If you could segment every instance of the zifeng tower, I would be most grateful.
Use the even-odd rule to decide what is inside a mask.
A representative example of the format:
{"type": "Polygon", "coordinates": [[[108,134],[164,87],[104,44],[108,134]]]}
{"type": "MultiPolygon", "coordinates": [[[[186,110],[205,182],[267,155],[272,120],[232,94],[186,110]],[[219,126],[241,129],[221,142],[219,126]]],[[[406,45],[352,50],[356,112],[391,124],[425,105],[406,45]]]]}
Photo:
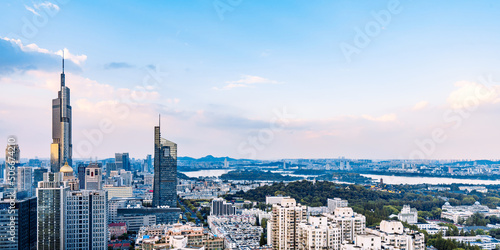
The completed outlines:
{"type": "Polygon", "coordinates": [[[58,93],[58,98],[52,100],[52,135],[53,141],[51,145],[51,172],[56,173],[67,162],[69,166],[72,166],[72,124],[70,100],[70,89],[65,86],[64,59],[64,55],[63,53],[62,67],[60,91],[58,93]]]}

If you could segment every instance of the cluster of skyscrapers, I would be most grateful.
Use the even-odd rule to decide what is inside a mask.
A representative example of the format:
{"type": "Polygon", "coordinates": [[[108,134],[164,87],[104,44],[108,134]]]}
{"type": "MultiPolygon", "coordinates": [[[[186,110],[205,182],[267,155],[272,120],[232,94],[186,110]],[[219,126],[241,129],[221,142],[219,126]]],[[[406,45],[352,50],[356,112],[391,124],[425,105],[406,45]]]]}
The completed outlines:
{"type": "MultiPolygon", "coordinates": [[[[65,85],[64,60],[61,83],[57,98],[52,100],[52,139],[50,161],[50,171],[38,171],[34,173],[32,167],[22,167],[20,163],[20,150],[18,144],[9,145],[5,153],[14,160],[7,161],[0,176],[5,182],[0,194],[0,249],[38,249],[42,250],[69,249],[107,249],[109,237],[108,228],[109,221],[108,192],[103,186],[103,175],[109,176],[109,172],[121,170],[130,171],[131,167],[128,153],[115,154],[115,162],[103,173],[102,163],[82,164],[78,166],[78,175],[74,175],[72,153],[72,111],[70,103],[70,89],[65,85]],[[12,177],[8,183],[7,177],[12,177]],[[12,197],[6,195],[13,193],[12,197]]],[[[160,125],[154,128],[155,135],[154,148],[155,153],[154,164],[153,207],[141,207],[135,210],[126,210],[125,213],[148,214],[155,217],[157,222],[170,222],[179,217],[180,209],[176,208],[177,200],[176,192],[177,176],[177,144],[160,137],[160,125]]],[[[146,169],[151,170],[152,162],[151,156],[148,156],[146,169]]]]}

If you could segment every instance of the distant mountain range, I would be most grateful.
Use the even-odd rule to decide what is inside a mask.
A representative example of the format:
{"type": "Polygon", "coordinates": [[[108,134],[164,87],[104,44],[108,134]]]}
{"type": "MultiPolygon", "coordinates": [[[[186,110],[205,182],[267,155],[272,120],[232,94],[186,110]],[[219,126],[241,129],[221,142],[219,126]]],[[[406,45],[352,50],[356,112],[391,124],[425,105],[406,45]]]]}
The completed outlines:
{"type": "Polygon", "coordinates": [[[226,158],[227,160],[228,161],[253,161],[255,160],[245,159],[236,159],[228,157],[215,157],[211,155],[207,155],[207,156],[200,158],[197,159],[195,158],[185,156],[179,157],[176,159],[183,161],[188,161],[207,162],[223,162],[226,158]]]}

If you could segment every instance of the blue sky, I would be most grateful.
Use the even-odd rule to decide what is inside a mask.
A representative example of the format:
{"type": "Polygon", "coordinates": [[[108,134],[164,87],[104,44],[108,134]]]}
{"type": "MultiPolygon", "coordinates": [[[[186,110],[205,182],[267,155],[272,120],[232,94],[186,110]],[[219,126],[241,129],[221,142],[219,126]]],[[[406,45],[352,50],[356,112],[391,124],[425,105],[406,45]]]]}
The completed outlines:
{"type": "Polygon", "coordinates": [[[67,85],[71,88],[74,125],[73,141],[76,157],[112,157],[115,152],[129,152],[134,157],[142,157],[153,152],[153,127],[157,122],[158,113],[162,114],[163,136],[179,143],[179,154],[197,157],[209,154],[242,158],[278,159],[283,158],[408,158],[455,159],[498,158],[498,126],[500,66],[499,3],[494,1],[324,1],[211,1],[53,1],[1,1],[0,9],[0,136],[18,135],[23,157],[48,157],[50,141],[50,100],[56,96],[60,70],[60,55],[65,48],[67,58],[67,85]],[[347,43],[358,51],[347,58],[342,49],[347,43]],[[356,47],[359,31],[370,40],[356,47]],[[444,130],[443,141],[432,137],[436,130],[444,130]],[[113,128],[104,132],[99,124],[110,122],[113,128]],[[275,113],[285,111],[290,115],[285,118],[275,113]]]}

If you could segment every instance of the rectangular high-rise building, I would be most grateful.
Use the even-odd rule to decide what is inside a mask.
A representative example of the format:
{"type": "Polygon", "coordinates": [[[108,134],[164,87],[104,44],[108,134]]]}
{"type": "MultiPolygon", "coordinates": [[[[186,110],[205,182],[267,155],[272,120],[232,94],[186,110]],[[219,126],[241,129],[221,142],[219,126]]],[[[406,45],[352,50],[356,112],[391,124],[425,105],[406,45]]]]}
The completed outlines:
{"type": "Polygon", "coordinates": [[[8,199],[0,200],[0,249],[37,250],[37,202],[35,197],[20,200],[19,199],[15,200],[8,199]]]}
{"type": "Polygon", "coordinates": [[[154,157],[154,174],[153,197],[153,207],[164,206],[176,207],[177,203],[177,195],[176,191],[177,179],[177,144],[160,137],[160,126],[155,126],[155,143],[154,148],[155,152],[154,157]]]}
{"type": "Polygon", "coordinates": [[[77,174],[79,181],[79,188],[81,189],[85,189],[85,170],[87,167],[87,165],[82,163],[80,164],[79,165],[78,163],[77,174]]]}
{"type": "Polygon", "coordinates": [[[283,198],[280,204],[274,204],[272,208],[272,217],[270,221],[268,221],[268,244],[272,245],[273,249],[283,250],[292,249],[297,249],[299,245],[299,239],[298,228],[299,223],[306,222],[307,216],[307,207],[296,203],[295,199],[291,198],[283,198]]]}
{"type": "Polygon", "coordinates": [[[115,153],[115,156],[116,170],[120,170],[123,169],[127,171],[130,171],[131,168],[130,163],[129,153],[115,153]]]}
{"type": "Polygon", "coordinates": [[[67,162],[72,167],[72,109],[70,105],[70,89],[65,86],[64,59],[63,57],[62,68],[60,90],[58,93],[58,98],[52,100],[52,137],[53,141],[51,145],[51,170],[53,173],[58,172],[61,167],[67,162]]]}
{"type": "Polygon", "coordinates": [[[152,173],[150,172],[154,172],[153,171],[152,157],[149,153],[146,158],[147,170],[147,172],[152,173]]]}
{"type": "Polygon", "coordinates": [[[65,207],[67,191],[69,191],[69,187],[67,187],[63,181],[63,173],[58,172],[56,173],[49,172],[44,174],[44,180],[38,183],[38,187],[36,191],[37,195],[37,232],[38,250],[61,250],[65,249],[66,226],[65,227],[66,213],[65,207]]]}
{"type": "Polygon", "coordinates": [[[212,200],[211,205],[210,215],[217,215],[215,216],[222,215],[233,215],[237,212],[236,211],[235,207],[231,204],[226,202],[224,199],[220,198],[217,198],[212,200]]]}
{"type": "Polygon", "coordinates": [[[76,190],[76,191],[67,191],[67,198],[65,206],[65,210],[67,215],[65,224],[66,228],[66,236],[65,249],[69,250],[86,249],[90,249],[103,250],[107,249],[108,231],[107,204],[107,195],[105,190],[76,190]]]}
{"type": "Polygon", "coordinates": [[[90,163],[85,170],[85,178],[84,183],[85,181],[84,189],[89,190],[101,190],[102,188],[102,173],[101,164],[99,163],[90,163]]]}
{"type": "Polygon", "coordinates": [[[32,184],[33,168],[29,167],[18,167],[17,170],[17,192],[26,192],[27,197],[31,197],[33,193],[32,190],[32,184]]]}

